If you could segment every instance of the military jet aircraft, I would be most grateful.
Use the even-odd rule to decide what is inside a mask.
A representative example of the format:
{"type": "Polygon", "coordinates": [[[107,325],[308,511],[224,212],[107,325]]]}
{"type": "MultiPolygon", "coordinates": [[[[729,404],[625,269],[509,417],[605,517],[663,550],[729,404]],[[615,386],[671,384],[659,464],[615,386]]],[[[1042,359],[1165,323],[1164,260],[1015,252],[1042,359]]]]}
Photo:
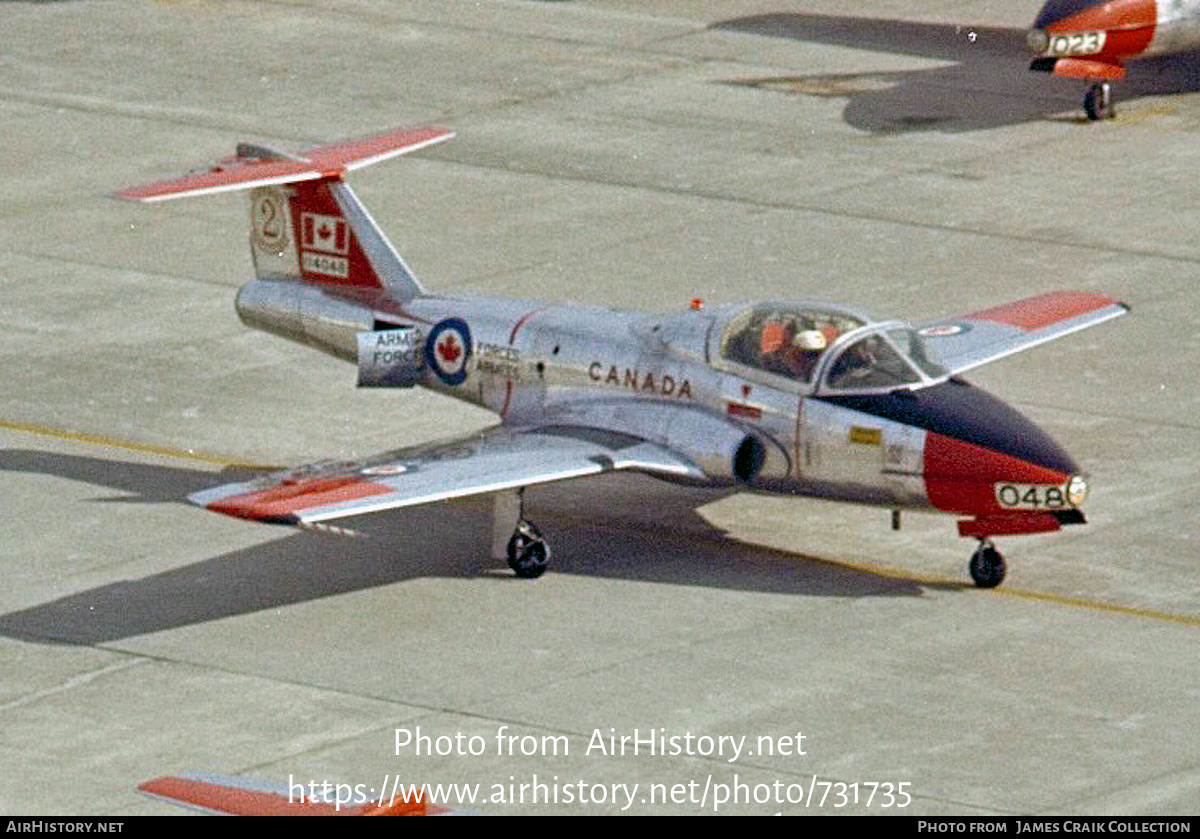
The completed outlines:
{"type": "Polygon", "coordinates": [[[1200,48],[1200,0],[1048,0],[1040,11],[1028,36],[1029,46],[1040,56],[1032,61],[1030,69],[1067,77],[1084,79],[1090,82],[1083,105],[1089,120],[1115,116],[1111,96],[1111,81],[1125,77],[1124,62],[1137,58],[1186,52],[1200,48]]]}
{"type": "Polygon", "coordinates": [[[210,170],[116,193],[124,199],[152,201],[231,190],[250,190],[250,246],[257,277],[238,291],[235,308],[245,323],[358,364],[358,386],[408,388],[418,385],[495,411],[500,424],[467,439],[403,449],[360,461],[319,463],[195,493],[190,499],[208,509],[251,520],[338,529],[328,523],[357,515],[477,494],[493,495],[492,551],[521,577],[536,578],[546,569],[551,549],[523,511],[524,487],[626,469],[687,484],[831,499],[890,508],[897,528],[901,510],[941,511],[959,517],[959,534],[979,540],[968,569],[981,588],[1000,584],[1006,567],[992,537],[1049,532],[1082,522],[1087,482],[1070,456],[1035,425],[1003,402],[958,377],[964,371],[1121,315],[1127,306],[1098,292],[1055,292],[915,327],[833,303],[777,301],[705,307],[699,300],[677,312],[651,314],[592,307],[434,294],[424,289],[343,178],[348,171],[452,138],[444,129],[399,130],[291,154],[248,144],[210,170]]]}

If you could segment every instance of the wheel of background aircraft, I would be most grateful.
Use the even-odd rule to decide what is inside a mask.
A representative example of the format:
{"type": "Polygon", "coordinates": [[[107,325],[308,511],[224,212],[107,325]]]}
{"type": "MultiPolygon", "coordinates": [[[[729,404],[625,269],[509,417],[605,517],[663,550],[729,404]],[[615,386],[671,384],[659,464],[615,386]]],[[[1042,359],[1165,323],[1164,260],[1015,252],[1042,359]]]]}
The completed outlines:
{"type": "Polygon", "coordinates": [[[1113,118],[1115,114],[1111,98],[1111,86],[1107,83],[1094,83],[1089,88],[1085,96],[1083,107],[1089,119],[1093,121],[1108,118],[1113,118]]]}
{"type": "Polygon", "coordinates": [[[507,549],[509,566],[518,577],[526,579],[533,579],[541,576],[546,570],[551,554],[549,546],[539,530],[533,523],[523,520],[518,525],[509,542],[507,549]]]}
{"type": "Polygon", "coordinates": [[[977,587],[984,588],[992,588],[997,586],[1003,581],[1006,569],[1003,557],[988,540],[983,540],[978,548],[972,556],[969,565],[969,572],[977,587]]]}

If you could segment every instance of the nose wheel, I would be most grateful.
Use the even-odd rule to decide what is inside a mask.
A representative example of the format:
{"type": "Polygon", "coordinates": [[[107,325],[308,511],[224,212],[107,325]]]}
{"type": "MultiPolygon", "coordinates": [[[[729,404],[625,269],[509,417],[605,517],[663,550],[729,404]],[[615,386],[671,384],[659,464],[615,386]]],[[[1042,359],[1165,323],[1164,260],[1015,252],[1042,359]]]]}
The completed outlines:
{"type": "Polygon", "coordinates": [[[972,556],[969,563],[969,572],[976,586],[980,588],[993,588],[999,585],[1004,579],[1006,570],[1004,558],[989,539],[981,539],[979,546],[972,556]]]}
{"type": "Polygon", "coordinates": [[[1098,82],[1092,84],[1088,89],[1084,99],[1083,106],[1088,119],[1093,121],[1115,117],[1115,111],[1112,103],[1111,92],[1111,85],[1106,82],[1098,82]]]}

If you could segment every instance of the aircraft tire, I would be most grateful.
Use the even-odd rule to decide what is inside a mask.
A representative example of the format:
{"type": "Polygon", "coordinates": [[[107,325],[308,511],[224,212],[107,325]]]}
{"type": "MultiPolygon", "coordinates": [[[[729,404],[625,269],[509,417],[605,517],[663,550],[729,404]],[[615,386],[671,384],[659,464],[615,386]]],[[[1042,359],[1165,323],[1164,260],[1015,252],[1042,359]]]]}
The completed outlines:
{"type": "Polygon", "coordinates": [[[524,579],[536,579],[545,573],[551,554],[548,544],[536,526],[530,522],[521,520],[509,541],[507,548],[509,566],[517,577],[524,579]]]}
{"type": "Polygon", "coordinates": [[[969,565],[969,572],[976,586],[980,588],[993,588],[999,585],[1003,581],[1006,571],[1005,561],[999,551],[989,544],[981,544],[972,556],[969,565]]]}
{"type": "Polygon", "coordinates": [[[1093,121],[1115,117],[1115,112],[1111,99],[1111,87],[1106,83],[1096,83],[1089,87],[1084,99],[1083,106],[1088,119],[1093,121]]]}

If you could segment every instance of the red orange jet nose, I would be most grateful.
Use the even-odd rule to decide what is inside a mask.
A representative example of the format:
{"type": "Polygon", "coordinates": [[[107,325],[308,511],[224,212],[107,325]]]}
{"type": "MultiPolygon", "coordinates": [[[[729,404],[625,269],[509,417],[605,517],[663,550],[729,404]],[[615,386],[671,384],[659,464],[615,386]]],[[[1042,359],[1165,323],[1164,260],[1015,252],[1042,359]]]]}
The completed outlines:
{"type": "Polygon", "coordinates": [[[925,479],[927,496],[934,507],[944,511],[973,516],[975,520],[960,522],[960,535],[982,537],[1055,531],[1063,524],[1084,522],[1079,507],[1087,497],[1087,482],[1073,470],[1065,471],[1060,466],[1043,465],[1016,456],[995,451],[947,435],[928,433],[925,445],[925,479]]]}
{"type": "Polygon", "coordinates": [[[1050,0],[1042,8],[1029,35],[1029,43],[1034,52],[1044,55],[1066,56],[1071,55],[1094,55],[1108,57],[1135,56],[1145,51],[1153,39],[1158,16],[1156,0],[1050,0]]]}

